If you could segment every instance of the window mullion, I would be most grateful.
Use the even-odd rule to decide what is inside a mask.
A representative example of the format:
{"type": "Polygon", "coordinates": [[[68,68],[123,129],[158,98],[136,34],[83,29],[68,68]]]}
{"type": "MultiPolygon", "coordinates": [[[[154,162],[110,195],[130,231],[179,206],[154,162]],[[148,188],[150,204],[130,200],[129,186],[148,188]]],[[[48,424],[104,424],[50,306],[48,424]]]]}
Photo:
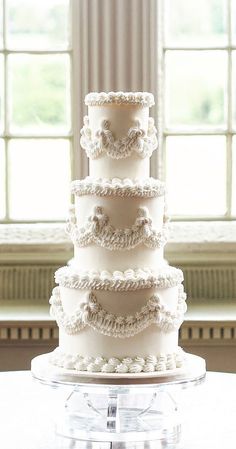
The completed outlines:
{"type": "MultiPolygon", "coordinates": [[[[3,58],[3,87],[4,91],[3,96],[3,132],[1,136],[5,143],[5,201],[5,216],[1,222],[6,224],[13,223],[33,223],[40,220],[30,219],[19,219],[10,217],[10,207],[11,209],[10,196],[11,186],[12,180],[10,176],[11,169],[10,164],[10,155],[10,143],[12,139],[19,141],[23,139],[29,142],[29,139],[33,139],[38,141],[42,139],[46,139],[54,141],[59,141],[60,139],[67,140],[66,145],[70,144],[70,162],[72,159],[71,154],[71,150],[73,138],[73,125],[68,134],[63,128],[61,134],[55,132],[55,134],[45,132],[41,134],[37,132],[19,131],[16,130],[10,131],[10,123],[11,117],[9,100],[11,76],[9,72],[10,55],[19,55],[23,54],[32,55],[69,55],[70,59],[70,70],[72,71],[71,63],[72,49],[72,42],[70,38],[66,47],[65,46],[58,50],[55,46],[51,49],[46,47],[47,48],[41,50],[32,48],[25,49],[21,48],[14,48],[14,42],[10,49],[8,39],[8,19],[7,2],[6,0],[2,0],[3,13],[2,18],[3,40],[3,47],[1,51],[3,58]]],[[[47,219],[42,218],[40,221],[47,223],[56,222],[60,222],[62,219],[47,219]]],[[[67,108],[71,109],[71,104],[66,103],[67,108]]],[[[72,0],[70,2],[70,8],[71,6],[72,0]]],[[[66,91],[68,93],[68,87],[66,91]]]]}
{"type": "MultiPolygon", "coordinates": [[[[226,126],[218,129],[194,129],[194,127],[190,129],[173,129],[175,128],[168,129],[165,124],[166,114],[165,107],[161,111],[163,119],[162,137],[163,139],[162,145],[163,161],[164,170],[169,169],[166,166],[165,154],[166,140],[168,136],[181,136],[210,135],[224,135],[226,138],[226,195],[226,212],[225,216],[215,217],[187,217],[177,216],[173,217],[176,221],[186,219],[190,221],[193,220],[227,220],[235,219],[232,215],[232,165],[233,153],[232,144],[235,131],[233,128],[233,118],[232,95],[233,94],[232,81],[233,52],[236,48],[232,41],[232,4],[231,0],[227,0],[228,41],[227,41],[226,45],[212,46],[181,46],[169,45],[164,42],[162,43],[163,53],[162,52],[163,62],[165,61],[166,52],[173,52],[177,50],[187,51],[216,51],[221,50],[228,53],[227,83],[227,93],[226,91],[227,102],[225,106],[227,111],[227,119],[226,126]]],[[[162,88],[165,84],[167,74],[164,67],[162,74],[163,80],[161,80],[162,88]]],[[[164,9],[166,5],[164,1],[160,1],[164,9]]],[[[165,94],[164,92],[163,99],[163,104],[166,101],[165,94]]]]}
{"type": "Polygon", "coordinates": [[[231,218],[232,206],[232,140],[233,136],[232,113],[232,24],[232,19],[231,0],[227,0],[227,9],[228,31],[228,71],[227,90],[228,88],[227,97],[227,126],[228,130],[227,135],[227,163],[226,167],[227,171],[226,176],[227,176],[226,180],[227,184],[226,187],[227,199],[227,211],[226,216],[231,218]]]}
{"type": "Polygon", "coordinates": [[[157,84],[157,120],[158,142],[158,151],[156,157],[156,172],[151,171],[152,176],[156,177],[160,179],[165,179],[165,137],[164,133],[165,127],[165,114],[164,110],[165,106],[165,89],[164,85],[165,81],[165,77],[164,48],[164,32],[165,34],[164,25],[164,14],[165,14],[164,10],[165,6],[162,1],[158,1],[157,20],[157,46],[158,44],[157,53],[157,59],[158,57],[157,68],[158,72],[157,75],[158,79],[157,84]]]}
{"type": "Polygon", "coordinates": [[[5,195],[6,207],[5,220],[9,220],[9,155],[8,146],[9,140],[7,137],[5,140],[5,184],[6,182],[5,189],[5,195]]]}
{"type": "Polygon", "coordinates": [[[208,136],[213,136],[217,135],[221,136],[225,136],[228,132],[229,135],[228,127],[224,129],[197,129],[192,128],[191,130],[185,129],[180,130],[170,129],[166,128],[163,133],[167,136],[197,136],[201,135],[208,136]]]}
{"type": "Polygon", "coordinates": [[[3,7],[2,16],[2,21],[3,37],[3,51],[6,47],[6,9],[5,0],[2,0],[2,9],[3,7]]]}
{"type": "Polygon", "coordinates": [[[0,137],[11,139],[11,138],[24,139],[38,139],[36,140],[45,139],[51,139],[55,140],[62,139],[68,139],[70,140],[73,136],[72,131],[71,133],[65,134],[56,134],[58,135],[50,134],[34,134],[30,133],[26,134],[10,133],[4,133],[2,137],[0,134],[0,137]]]}
{"type": "Polygon", "coordinates": [[[76,2],[70,1],[70,9],[71,29],[70,40],[73,50],[70,57],[71,61],[71,69],[70,73],[71,79],[71,120],[73,132],[73,138],[71,146],[71,178],[75,180],[78,176],[77,171],[76,157],[80,147],[80,130],[77,122],[79,119],[79,108],[78,101],[75,101],[79,96],[77,83],[79,75],[78,60],[76,57],[75,52],[77,53],[78,49],[79,34],[80,30],[78,25],[77,27],[75,23],[75,17],[78,21],[79,13],[79,6],[76,2]]]}
{"type": "Polygon", "coordinates": [[[3,112],[4,122],[3,124],[4,128],[4,135],[6,136],[5,141],[5,209],[6,213],[5,214],[5,220],[9,220],[9,166],[8,137],[7,139],[8,131],[8,117],[7,113],[8,107],[7,108],[8,94],[8,87],[7,58],[7,54],[5,53],[6,45],[6,5],[5,0],[3,0],[3,43],[3,47],[4,69],[4,98],[3,102],[4,106],[4,114],[3,112]]]}
{"type": "MultiPolygon", "coordinates": [[[[185,52],[191,51],[195,51],[193,50],[200,51],[211,51],[228,50],[228,45],[216,46],[199,46],[193,45],[195,46],[166,46],[165,49],[167,51],[187,51],[185,52]]],[[[236,45],[232,45],[232,49],[236,49],[236,45]]]]}

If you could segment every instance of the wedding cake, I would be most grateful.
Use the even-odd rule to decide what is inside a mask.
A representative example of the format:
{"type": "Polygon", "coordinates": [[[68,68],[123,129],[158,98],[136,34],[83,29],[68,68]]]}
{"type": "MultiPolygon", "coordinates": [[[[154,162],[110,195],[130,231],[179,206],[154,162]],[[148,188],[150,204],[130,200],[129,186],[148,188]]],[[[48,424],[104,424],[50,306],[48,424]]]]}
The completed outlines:
{"type": "Polygon", "coordinates": [[[147,373],[164,372],[184,367],[185,359],[184,351],[178,346],[178,332],[186,310],[186,296],[182,287],[183,276],[182,271],[168,265],[163,256],[163,249],[167,241],[168,231],[168,221],[166,211],[165,186],[163,182],[149,177],[150,158],[157,145],[156,130],[153,119],[149,117],[149,109],[154,103],[153,95],[145,92],[129,93],[117,92],[88,94],[85,99],[88,110],[81,133],[81,145],[89,159],[89,177],[72,182],[72,192],[74,200],[67,226],[67,231],[74,245],[74,257],[68,266],[59,269],[55,275],[56,285],[50,298],[51,312],[59,327],[59,346],[50,356],[50,363],[55,366],[79,372],[116,373],[147,373]]]}

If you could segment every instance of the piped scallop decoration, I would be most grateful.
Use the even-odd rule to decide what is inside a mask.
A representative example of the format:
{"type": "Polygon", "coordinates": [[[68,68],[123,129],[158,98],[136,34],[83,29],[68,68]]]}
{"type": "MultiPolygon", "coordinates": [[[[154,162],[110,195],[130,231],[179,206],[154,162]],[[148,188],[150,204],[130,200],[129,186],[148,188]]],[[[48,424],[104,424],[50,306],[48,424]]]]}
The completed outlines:
{"type": "Polygon", "coordinates": [[[89,116],[84,116],[84,125],[81,131],[81,137],[80,142],[82,147],[86,152],[87,156],[92,159],[95,159],[105,154],[106,155],[113,159],[121,159],[129,157],[134,152],[141,158],[150,157],[158,145],[157,136],[156,138],[157,131],[155,127],[153,118],[149,118],[148,123],[148,128],[147,132],[142,128],[139,120],[135,121],[133,126],[129,129],[126,136],[116,139],[110,129],[110,124],[109,120],[102,120],[100,128],[93,134],[92,130],[89,125],[89,116]]]}
{"type": "Polygon", "coordinates": [[[169,332],[179,328],[183,320],[184,314],[186,310],[186,295],[183,290],[183,286],[181,284],[179,288],[177,309],[174,312],[167,309],[157,294],[153,295],[140,310],[133,315],[123,316],[119,316],[106,311],[98,302],[95,294],[91,292],[85,295],[85,300],[79,304],[78,308],[70,315],[64,311],[60,296],[60,287],[55,287],[50,301],[51,307],[51,314],[56,319],[58,326],[64,330],[69,335],[78,333],[87,326],[104,335],[121,338],[126,338],[134,336],[148,327],[152,324],[156,324],[163,332],[169,332]]]}
{"type": "Polygon", "coordinates": [[[103,208],[99,206],[95,206],[91,215],[89,216],[85,226],[79,228],[76,222],[75,210],[72,207],[69,221],[68,219],[66,230],[75,245],[82,247],[92,244],[95,244],[109,250],[128,250],[134,248],[139,244],[143,244],[149,248],[153,249],[162,247],[166,244],[168,231],[166,222],[160,231],[153,229],[152,220],[146,207],[141,207],[137,209],[137,217],[134,223],[130,228],[118,229],[111,225],[109,217],[104,212],[103,208]]]}

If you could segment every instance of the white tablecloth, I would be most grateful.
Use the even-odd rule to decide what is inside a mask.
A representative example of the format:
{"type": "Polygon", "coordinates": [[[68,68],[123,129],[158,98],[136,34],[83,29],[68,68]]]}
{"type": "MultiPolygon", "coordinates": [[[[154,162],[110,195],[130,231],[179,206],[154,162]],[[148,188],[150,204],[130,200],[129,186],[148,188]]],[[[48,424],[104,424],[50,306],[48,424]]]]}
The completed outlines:
{"type": "MultiPolygon", "coordinates": [[[[107,443],[92,443],[88,444],[80,442],[74,443],[56,436],[54,430],[54,422],[55,412],[62,403],[65,392],[43,385],[32,379],[30,372],[7,372],[0,373],[0,449],[57,449],[72,448],[107,449],[112,447],[107,443]]],[[[178,449],[236,449],[236,374],[216,373],[207,373],[206,381],[202,385],[188,389],[185,399],[186,406],[182,428],[182,436],[178,449]]],[[[112,449],[121,449],[125,448],[136,449],[155,449],[158,447],[153,443],[132,443],[128,446],[124,446],[120,443],[113,443],[112,449]]]]}

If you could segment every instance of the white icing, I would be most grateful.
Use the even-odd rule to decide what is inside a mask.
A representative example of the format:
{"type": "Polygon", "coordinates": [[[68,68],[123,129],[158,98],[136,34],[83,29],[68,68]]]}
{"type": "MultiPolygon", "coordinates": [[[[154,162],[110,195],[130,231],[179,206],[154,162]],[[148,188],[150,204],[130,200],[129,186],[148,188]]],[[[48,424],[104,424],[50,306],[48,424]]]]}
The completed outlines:
{"type": "Polygon", "coordinates": [[[108,93],[102,92],[96,93],[98,92],[91,92],[85,96],[85,104],[88,106],[94,106],[108,104],[115,104],[119,105],[124,104],[139,105],[143,107],[150,107],[154,105],[154,97],[152,93],[146,92],[123,92],[109,92],[108,93]]]}
{"type": "MultiPolygon", "coordinates": [[[[153,295],[140,310],[133,315],[119,316],[106,311],[98,302],[94,292],[87,295],[84,302],[81,302],[73,314],[69,315],[64,311],[60,296],[60,287],[54,288],[52,296],[50,300],[51,308],[51,313],[55,318],[59,327],[64,329],[67,334],[76,334],[89,325],[96,332],[109,336],[121,338],[131,337],[144,330],[152,324],[156,325],[164,332],[169,332],[179,328],[183,320],[184,314],[186,310],[186,306],[185,302],[186,298],[182,285],[180,284],[177,308],[175,313],[165,308],[157,294],[153,295]]],[[[140,365],[145,361],[136,360],[140,365]]]]}
{"type": "Polygon", "coordinates": [[[94,159],[89,159],[89,173],[91,177],[96,178],[124,178],[137,179],[144,180],[148,178],[150,171],[150,159],[146,157],[142,159],[134,152],[127,158],[118,159],[114,159],[107,157],[102,157],[94,159]]]}
{"type": "Polygon", "coordinates": [[[92,363],[87,366],[87,371],[92,372],[101,372],[101,367],[100,365],[95,363],[92,363]]]}
{"type": "Polygon", "coordinates": [[[157,148],[158,144],[156,136],[157,132],[152,118],[148,118],[148,129],[146,133],[141,127],[141,122],[137,119],[132,127],[128,131],[126,136],[122,136],[122,138],[115,139],[110,127],[110,120],[102,120],[100,128],[96,130],[94,137],[93,136],[93,132],[89,125],[89,116],[84,116],[84,125],[81,131],[81,140],[80,138],[81,147],[85,150],[88,157],[94,159],[105,155],[114,159],[119,159],[128,158],[134,151],[139,157],[143,158],[150,157],[155,149],[157,148]]]}
{"type": "Polygon", "coordinates": [[[99,365],[103,365],[106,360],[104,357],[99,356],[95,358],[95,362],[98,366],[99,363],[99,365]]]}
{"type": "Polygon", "coordinates": [[[151,372],[155,371],[155,365],[150,363],[145,363],[143,367],[143,372],[151,372]]]}
{"type": "Polygon", "coordinates": [[[65,287],[73,288],[77,289],[96,290],[125,291],[142,289],[155,287],[164,288],[176,286],[183,281],[183,274],[181,270],[170,266],[160,268],[156,273],[154,270],[146,269],[129,270],[109,272],[109,271],[75,271],[70,267],[63,267],[58,269],[55,274],[55,279],[57,283],[65,287]]]}
{"type": "Polygon", "coordinates": [[[126,357],[122,359],[122,364],[128,365],[128,366],[133,363],[133,359],[130,357],[126,357]]]}
{"type": "MultiPolygon", "coordinates": [[[[90,194],[85,196],[76,196],[75,201],[76,224],[80,227],[85,227],[89,216],[95,205],[101,206],[115,228],[120,229],[132,228],[137,218],[137,212],[139,208],[147,208],[152,219],[152,228],[159,232],[163,231],[164,196],[156,198],[130,197],[110,197],[110,196],[95,198],[90,194]]],[[[140,267],[144,267],[157,270],[158,266],[163,265],[163,245],[159,248],[153,249],[141,243],[141,244],[125,252],[125,257],[122,251],[112,251],[96,244],[90,244],[89,247],[82,247],[74,244],[74,257],[73,264],[74,270],[97,270],[101,271],[105,270],[114,271],[119,270],[124,271],[130,269],[137,269],[140,267]]],[[[165,229],[167,229],[166,223],[164,223],[165,229]]]]}
{"type": "Polygon", "coordinates": [[[172,370],[184,366],[185,360],[185,355],[183,350],[179,347],[177,347],[175,352],[166,355],[166,362],[162,361],[158,355],[155,357],[156,363],[149,363],[149,356],[144,359],[141,364],[138,360],[139,356],[132,358],[116,359],[118,363],[114,364],[110,363],[111,362],[102,356],[102,363],[98,364],[93,361],[88,361],[83,357],[78,355],[77,358],[63,352],[58,348],[51,353],[50,362],[54,365],[79,371],[114,373],[129,373],[150,372],[172,370]],[[171,360],[171,363],[168,361],[171,360]]]}
{"type": "Polygon", "coordinates": [[[86,179],[73,181],[71,190],[72,194],[79,195],[77,196],[92,194],[90,195],[103,196],[133,197],[157,197],[165,195],[165,185],[160,181],[153,178],[143,179],[138,179],[132,180],[128,178],[121,179],[119,178],[93,178],[89,176],[85,178],[86,179]]]}
{"type": "Polygon", "coordinates": [[[113,357],[108,359],[108,363],[113,366],[118,366],[116,365],[120,364],[120,360],[117,358],[113,357]]]}
{"type": "Polygon", "coordinates": [[[167,264],[163,257],[164,247],[153,249],[141,244],[132,249],[125,251],[125,258],[124,255],[124,251],[115,250],[113,251],[94,244],[90,246],[80,247],[74,244],[74,257],[70,262],[70,266],[73,267],[74,271],[87,270],[97,270],[101,271],[109,269],[111,271],[115,271],[120,270],[124,271],[130,269],[137,270],[140,266],[144,266],[150,269],[157,269],[162,267],[167,264]]]}
{"type": "Polygon", "coordinates": [[[158,362],[155,366],[155,371],[164,371],[170,369],[171,369],[169,364],[165,364],[164,362],[158,362]]]}
{"type": "Polygon", "coordinates": [[[71,210],[70,218],[67,224],[66,231],[70,236],[74,244],[81,247],[89,245],[93,243],[104,248],[111,250],[125,250],[134,248],[138,245],[143,244],[152,249],[163,247],[167,241],[167,228],[166,224],[161,231],[155,230],[152,225],[152,221],[147,208],[143,207],[138,208],[137,213],[137,218],[131,228],[119,229],[114,228],[110,223],[110,219],[104,212],[102,207],[95,206],[92,214],[88,218],[87,222],[83,227],[79,228],[76,222],[75,210],[71,210]]]}
{"type": "Polygon", "coordinates": [[[110,373],[111,373],[115,372],[116,368],[116,366],[114,365],[108,364],[110,363],[105,363],[101,368],[101,372],[110,373]]]}
{"type": "Polygon", "coordinates": [[[140,365],[144,365],[145,363],[145,359],[142,357],[137,356],[135,359],[135,362],[139,363],[140,365]]]}
{"type": "Polygon", "coordinates": [[[122,363],[116,366],[116,372],[119,373],[127,373],[129,370],[129,368],[126,364],[122,363]]]}
{"type": "Polygon", "coordinates": [[[131,373],[164,371],[171,370],[184,365],[184,355],[178,348],[178,328],[182,321],[186,309],[184,292],[180,284],[183,279],[182,271],[166,265],[163,259],[163,248],[166,238],[166,225],[165,186],[160,181],[149,178],[149,158],[157,144],[156,131],[153,120],[149,118],[149,108],[153,103],[153,96],[147,93],[111,93],[106,94],[102,93],[93,93],[86,97],[89,120],[85,118],[85,125],[81,134],[81,143],[90,157],[89,164],[90,177],[72,183],[72,192],[75,196],[75,207],[71,212],[71,218],[68,228],[75,245],[75,255],[72,267],[63,267],[56,272],[56,281],[61,285],[54,290],[51,302],[51,309],[57,320],[60,329],[59,336],[59,350],[52,354],[52,363],[65,368],[81,371],[111,373],[131,373]]]}
{"type": "MultiPolygon", "coordinates": [[[[89,123],[92,133],[92,140],[97,139],[96,133],[100,124],[104,119],[110,121],[110,130],[117,141],[128,136],[129,131],[133,126],[137,119],[140,123],[141,129],[148,133],[148,128],[149,108],[137,103],[124,104],[110,103],[101,103],[100,105],[93,106],[89,105],[88,109],[89,123]]],[[[118,177],[120,178],[143,179],[148,177],[150,172],[150,164],[149,157],[141,158],[140,157],[135,150],[131,152],[130,156],[125,158],[115,159],[106,156],[93,159],[89,158],[89,174],[94,177],[114,178],[118,177]]]]}
{"type": "Polygon", "coordinates": [[[146,358],[146,362],[149,363],[154,364],[154,366],[157,362],[157,360],[156,356],[152,355],[150,355],[146,358]]]}
{"type": "Polygon", "coordinates": [[[129,367],[129,372],[132,373],[138,373],[142,371],[143,369],[143,368],[142,364],[134,363],[132,363],[129,367]]]}
{"type": "MultiPolygon", "coordinates": [[[[80,361],[76,363],[74,367],[74,369],[78,370],[79,371],[87,371],[87,367],[91,365],[88,365],[85,363],[81,361],[80,361]]],[[[57,363],[53,363],[56,365],[57,365],[57,363]]]]}

